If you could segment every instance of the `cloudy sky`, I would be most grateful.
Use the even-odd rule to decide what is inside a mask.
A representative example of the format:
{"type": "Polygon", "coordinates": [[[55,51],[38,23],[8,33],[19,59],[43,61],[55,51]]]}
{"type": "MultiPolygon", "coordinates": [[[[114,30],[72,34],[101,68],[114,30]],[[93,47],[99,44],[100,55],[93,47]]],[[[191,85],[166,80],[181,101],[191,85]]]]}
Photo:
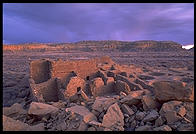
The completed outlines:
{"type": "Polygon", "coordinates": [[[194,3],[120,3],[47,3],[3,3],[3,43],[15,43],[38,42],[74,42],[84,40],[120,40],[124,41],[147,40],[170,40],[175,41],[181,44],[193,44],[194,40],[194,3]]]}

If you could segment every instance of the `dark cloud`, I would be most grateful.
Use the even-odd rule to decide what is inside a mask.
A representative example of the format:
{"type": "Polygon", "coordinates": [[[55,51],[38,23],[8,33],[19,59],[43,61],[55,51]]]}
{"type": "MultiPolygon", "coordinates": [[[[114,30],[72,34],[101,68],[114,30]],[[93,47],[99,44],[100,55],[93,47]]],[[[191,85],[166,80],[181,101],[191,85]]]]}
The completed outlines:
{"type": "Polygon", "coordinates": [[[81,40],[124,40],[128,41],[139,40],[170,40],[185,44],[193,44],[194,40],[194,4],[188,3],[151,3],[153,4],[147,3],[116,3],[101,3],[97,4],[91,3],[50,3],[11,3],[3,4],[3,41],[11,43],[38,42],[73,42],[81,40]]]}

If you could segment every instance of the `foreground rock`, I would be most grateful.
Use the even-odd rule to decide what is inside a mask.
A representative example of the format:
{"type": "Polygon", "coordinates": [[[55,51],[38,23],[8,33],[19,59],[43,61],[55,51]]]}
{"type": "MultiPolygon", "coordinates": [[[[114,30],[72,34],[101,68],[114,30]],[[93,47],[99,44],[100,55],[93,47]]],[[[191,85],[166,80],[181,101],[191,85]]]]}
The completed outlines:
{"type": "Polygon", "coordinates": [[[28,114],[32,115],[43,116],[48,114],[52,114],[57,112],[59,109],[58,108],[51,105],[45,104],[44,103],[32,102],[30,105],[30,107],[28,111],[28,114]]]}
{"type": "Polygon", "coordinates": [[[115,104],[111,105],[107,111],[108,112],[104,115],[102,125],[105,127],[110,129],[114,131],[122,131],[124,130],[123,125],[124,127],[124,118],[123,114],[120,109],[120,108],[116,102],[115,104]]]}
{"type": "Polygon", "coordinates": [[[168,125],[164,125],[153,129],[155,131],[172,131],[172,130],[168,125]]]}
{"type": "Polygon", "coordinates": [[[91,122],[89,121],[95,120],[96,122],[97,119],[95,115],[89,111],[86,107],[82,106],[79,106],[78,105],[68,108],[66,108],[66,112],[70,111],[71,112],[81,115],[83,117],[83,121],[86,123],[91,122]]]}

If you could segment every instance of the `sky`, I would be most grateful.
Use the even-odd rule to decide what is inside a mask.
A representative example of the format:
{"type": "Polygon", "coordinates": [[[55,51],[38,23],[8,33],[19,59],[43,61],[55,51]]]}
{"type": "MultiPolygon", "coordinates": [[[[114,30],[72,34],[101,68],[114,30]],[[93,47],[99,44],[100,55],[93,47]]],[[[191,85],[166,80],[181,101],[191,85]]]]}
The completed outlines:
{"type": "Polygon", "coordinates": [[[183,45],[188,44],[194,44],[194,3],[3,3],[3,43],[12,44],[38,42],[42,43],[75,42],[85,40],[113,40],[128,41],[145,40],[174,41],[183,45]]]}

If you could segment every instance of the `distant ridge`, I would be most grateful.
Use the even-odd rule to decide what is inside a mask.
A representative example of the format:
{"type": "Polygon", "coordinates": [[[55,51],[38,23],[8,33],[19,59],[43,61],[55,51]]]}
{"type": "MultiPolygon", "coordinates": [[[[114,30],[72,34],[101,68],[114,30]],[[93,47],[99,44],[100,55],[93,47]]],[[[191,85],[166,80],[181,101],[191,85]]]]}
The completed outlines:
{"type": "Polygon", "coordinates": [[[100,51],[118,51],[122,52],[131,51],[137,51],[135,52],[142,51],[184,51],[181,44],[171,41],[158,41],[150,40],[132,41],[133,42],[127,41],[105,40],[102,40],[104,41],[81,41],[73,43],[29,43],[13,45],[3,45],[3,50],[6,51],[31,51],[35,50],[37,51],[56,50],[62,50],[67,51],[72,50],[89,51],[87,52],[100,51]]]}

